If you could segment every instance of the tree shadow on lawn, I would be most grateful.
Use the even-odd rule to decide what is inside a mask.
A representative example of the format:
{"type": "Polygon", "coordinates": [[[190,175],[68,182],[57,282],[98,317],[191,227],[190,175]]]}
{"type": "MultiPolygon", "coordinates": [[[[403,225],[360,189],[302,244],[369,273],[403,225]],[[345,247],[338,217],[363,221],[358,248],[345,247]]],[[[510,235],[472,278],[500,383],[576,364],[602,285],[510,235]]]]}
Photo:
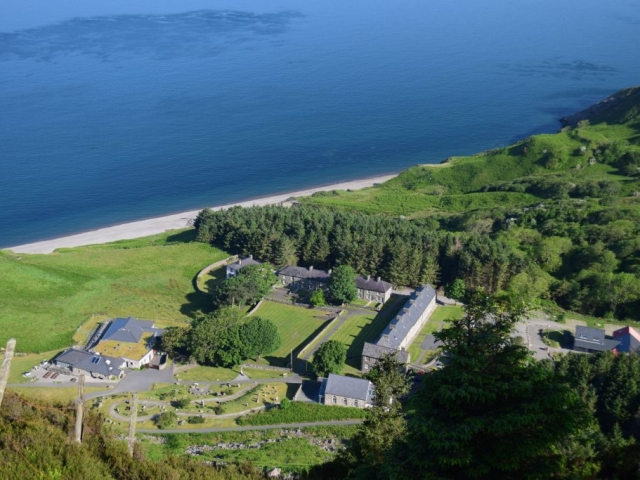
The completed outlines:
{"type": "Polygon", "coordinates": [[[190,229],[173,234],[166,237],[166,243],[190,243],[195,241],[196,236],[197,232],[194,228],[190,228],[190,229]]]}
{"type": "Polygon", "coordinates": [[[187,304],[186,302],[181,306],[180,311],[182,314],[191,318],[195,318],[201,313],[207,314],[212,312],[214,308],[213,307],[212,297],[209,295],[196,292],[193,292],[186,295],[187,304]]]}
{"type": "MultiPolygon", "coordinates": [[[[300,343],[293,349],[292,354],[293,358],[296,359],[300,351],[307,345],[311,342],[320,334],[332,317],[329,317],[305,339],[300,343]]],[[[290,361],[290,357],[288,354],[286,358],[267,355],[262,357],[265,361],[266,360],[270,366],[286,367],[290,361]]]]}

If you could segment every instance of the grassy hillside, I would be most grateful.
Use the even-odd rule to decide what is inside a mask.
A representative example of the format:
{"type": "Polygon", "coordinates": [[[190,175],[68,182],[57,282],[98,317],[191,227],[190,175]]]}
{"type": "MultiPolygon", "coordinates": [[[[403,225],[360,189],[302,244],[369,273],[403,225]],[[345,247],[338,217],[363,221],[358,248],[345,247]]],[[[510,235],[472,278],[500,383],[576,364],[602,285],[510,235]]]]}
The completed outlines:
{"type": "Polygon", "coordinates": [[[95,315],[103,315],[108,317],[127,316],[158,320],[165,325],[185,321],[196,308],[208,307],[208,299],[193,293],[192,281],[201,267],[226,257],[225,253],[209,246],[192,241],[193,231],[163,234],[136,240],[124,241],[107,244],[59,250],[50,255],[27,255],[0,251],[0,344],[4,345],[8,338],[15,337],[17,341],[17,350],[23,352],[40,352],[60,349],[73,343],[72,337],[80,325],[95,315]]]}
{"type": "Polygon", "coordinates": [[[533,204],[549,195],[527,188],[525,180],[553,180],[569,183],[571,188],[592,182],[616,182],[621,197],[629,197],[640,188],[640,180],[622,173],[612,162],[613,149],[620,144],[630,151],[640,152],[640,124],[633,115],[630,121],[620,125],[591,124],[553,134],[543,134],[534,136],[508,147],[489,151],[469,157],[453,157],[439,165],[419,165],[402,172],[399,176],[381,185],[364,190],[349,192],[339,191],[319,193],[304,199],[305,203],[337,207],[342,209],[419,218],[433,216],[442,217],[486,209],[509,209],[533,204]],[[520,180],[522,187],[509,189],[505,183],[520,180]]]}

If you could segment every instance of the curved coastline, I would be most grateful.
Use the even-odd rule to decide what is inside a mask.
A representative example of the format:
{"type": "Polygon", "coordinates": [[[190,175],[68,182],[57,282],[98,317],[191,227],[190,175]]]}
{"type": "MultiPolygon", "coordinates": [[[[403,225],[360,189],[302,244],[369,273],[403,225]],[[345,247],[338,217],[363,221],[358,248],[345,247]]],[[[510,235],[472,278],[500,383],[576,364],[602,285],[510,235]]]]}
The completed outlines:
{"type": "MultiPolygon", "coordinates": [[[[202,209],[199,209],[165,216],[130,222],[63,237],[5,248],[16,253],[37,254],[45,254],[52,253],[57,249],[105,243],[121,240],[128,240],[157,234],[169,230],[186,228],[202,209]]],[[[318,191],[344,190],[349,189],[354,190],[370,187],[377,183],[383,183],[399,174],[389,174],[380,176],[327,185],[286,193],[252,199],[241,202],[212,207],[213,211],[238,206],[245,207],[271,205],[280,203],[290,197],[308,196],[318,191]]]]}

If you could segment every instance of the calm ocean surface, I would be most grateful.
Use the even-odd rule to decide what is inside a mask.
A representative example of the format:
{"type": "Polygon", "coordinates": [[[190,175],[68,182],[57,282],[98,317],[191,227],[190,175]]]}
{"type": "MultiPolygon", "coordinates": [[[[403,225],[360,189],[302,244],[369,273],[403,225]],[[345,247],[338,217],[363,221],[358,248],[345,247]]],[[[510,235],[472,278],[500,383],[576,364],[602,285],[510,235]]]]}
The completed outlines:
{"type": "Polygon", "coordinates": [[[22,244],[129,221],[314,186],[399,171],[417,163],[436,163],[450,155],[469,154],[510,143],[533,133],[557,131],[559,117],[584,107],[624,87],[640,83],[640,3],[636,0],[483,0],[405,0],[401,2],[370,0],[257,1],[139,0],[2,0],[0,7],[0,247],[22,244]]]}

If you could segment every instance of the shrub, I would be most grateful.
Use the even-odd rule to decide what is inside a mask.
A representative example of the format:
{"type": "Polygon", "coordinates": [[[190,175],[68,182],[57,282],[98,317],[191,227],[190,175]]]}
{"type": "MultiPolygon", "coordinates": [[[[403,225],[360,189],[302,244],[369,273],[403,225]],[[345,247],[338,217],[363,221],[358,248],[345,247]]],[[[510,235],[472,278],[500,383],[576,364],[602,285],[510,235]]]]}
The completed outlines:
{"type": "Polygon", "coordinates": [[[177,421],[178,415],[174,412],[165,412],[158,415],[153,419],[157,427],[161,429],[165,429],[170,427],[174,425],[177,421]]]}
{"type": "Polygon", "coordinates": [[[205,422],[205,418],[202,416],[189,416],[187,420],[188,423],[191,424],[201,424],[205,422]]]}
{"type": "Polygon", "coordinates": [[[286,410],[290,408],[291,406],[291,401],[287,398],[286,397],[281,401],[280,406],[280,407],[282,410],[286,410]]]}
{"type": "Polygon", "coordinates": [[[191,402],[188,398],[182,398],[175,401],[171,402],[173,407],[180,409],[184,409],[188,408],[191,402]]]}

